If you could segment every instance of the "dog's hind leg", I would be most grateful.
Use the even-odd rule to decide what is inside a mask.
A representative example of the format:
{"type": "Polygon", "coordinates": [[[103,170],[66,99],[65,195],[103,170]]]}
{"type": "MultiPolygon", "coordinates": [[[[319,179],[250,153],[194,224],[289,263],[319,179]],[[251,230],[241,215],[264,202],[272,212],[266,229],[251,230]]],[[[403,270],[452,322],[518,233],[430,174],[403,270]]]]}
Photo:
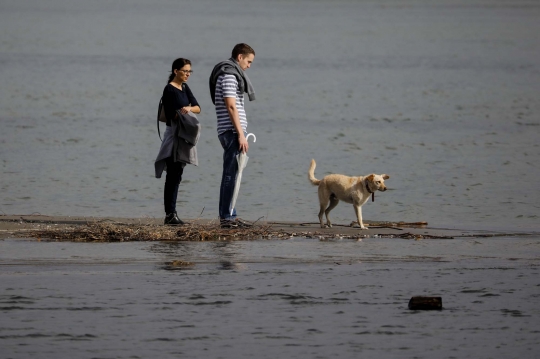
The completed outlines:
{"type": "Polygon", "coordinates": [[[330,197],[323,187],[319,185],[318,194],[320,206],[320,210],[318,215],[321,228],[324,228],[323,216],[328,205],[330,197]]]}
{"type": "Polygon", "coordinates": [[[368,229],[368,228],[364,226],[362,216],[362,209],[360,205],[354,205],[355,212],[357,217],[357,222],[361,229],[368,229]]]}
{"type": "Polygon", "coordinates": [[[338,205],[339,201],[340,200],[333,195],[331,195],[330,198],[330,204],[326,210],[325,211],[326,218],[327,222],[327,226],[331,228],[332,226],[332,224],[329,218],[329,214],[331,210],[332,210],[338,205]]]}
{"type": "Polygon", "coordinates": [[[325,212],[325,209],[328,203],[327,201],[323,202],[321,199],[320,204],[320,210],[318,216],[320,223],[321,228],[324,228],[325,226],[323,220],[323,216],[325,212]]]}

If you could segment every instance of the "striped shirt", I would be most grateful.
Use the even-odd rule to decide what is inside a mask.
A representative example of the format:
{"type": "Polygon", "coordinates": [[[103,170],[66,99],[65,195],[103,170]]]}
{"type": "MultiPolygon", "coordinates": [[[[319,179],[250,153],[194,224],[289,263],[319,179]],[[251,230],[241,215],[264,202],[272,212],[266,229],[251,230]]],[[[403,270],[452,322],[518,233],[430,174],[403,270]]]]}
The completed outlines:
{"type": "Polygon", "coordinates": [[[236,98],[236,107],[238,111],[241,126],[244,132],[246,132],[247,124],[246,114],[244,108],[244,96],[242,90],[239,88],[237,78],[233,75],[223,75],[218,77],[216,84],[215,99],[215,107],[217,119],[217,131],[219,135],[228,130],[233,130],[236,134],[236,131],[230,118],[225,103],[224,98],[236,98]]]}

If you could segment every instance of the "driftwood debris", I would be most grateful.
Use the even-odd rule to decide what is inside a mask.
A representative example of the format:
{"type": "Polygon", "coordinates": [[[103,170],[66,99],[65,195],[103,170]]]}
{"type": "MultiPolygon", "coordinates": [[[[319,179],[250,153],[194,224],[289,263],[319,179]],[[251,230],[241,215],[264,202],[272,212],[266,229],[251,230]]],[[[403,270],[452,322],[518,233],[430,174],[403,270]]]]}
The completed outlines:
{"type": "MultiPolygon", "coordinates": [[[[29,222],[36,227],[10,231],[17,237],[32,237],[46,240],[80,242],[117,242],[140,241],[225,241],[271,239],[290,239],[296,237],[300,237],[327,241],[349,239],[360,241],[366,238],[396,238],[420,240],[425,239],[432,239],[453,238],[442,236],[433,236],[426,234],[416,234],[398,229],[394,232],[380,234],[361,231],[339,230],[329,231],[325,230],[299,231],[302,224],[256,223],[250,228],[227,229],[221,228],[218,221],[194,221],[183,226],[165,226],[153,222],[125,223],[108,220],[103,221],[59,223],[49,222],[29,222]]],[[[386,227],[381,225],[380,230],[386,227]]],[[[377,230],[372,224],[372,229],[377,230]]]]}
{"type": "Polygon", "coordinates": [[[411,310],[442,310],[442,297],[419,296],[413,296],[410,300],[407,307],[411,310]]]}
{"type": "Polygon", "coordinates": [[[181,226],[167,226],[152,224],[130,224],[116,223],[90,222],[83,225],[70,226],[61,228],[52,228],[38,229],[29,232],[25,232],[24,236],[31,236],[37,238],[45,238],[60,241],[87,242],[116,242],[139,241],[205,241],[238,240],[258,239],[267,236],[270,232],[270,227],[262,225],[244,229],[239,229],[233,230],[220,228],[219,223],[203,224],[188,224],[181,226]]]}

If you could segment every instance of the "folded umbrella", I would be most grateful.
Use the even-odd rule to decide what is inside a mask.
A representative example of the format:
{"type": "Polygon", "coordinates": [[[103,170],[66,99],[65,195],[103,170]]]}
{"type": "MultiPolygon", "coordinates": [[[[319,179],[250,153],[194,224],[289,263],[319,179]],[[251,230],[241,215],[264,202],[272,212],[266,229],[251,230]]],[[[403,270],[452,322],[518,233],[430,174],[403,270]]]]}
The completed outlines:
{"type": "MultiPolygon", "coordinates": [[[[237,175],[235,181],[235,185],[234,189],[231,203],[230,208],[230,215],[232,215],[234,210],[240,187],[242,175],[243,170],[246,166],[249,158],[245,152],[241,152],[236,156],[238,164],[238,170],[237,175]]],[[[253,136],[254,140],[253,142],[256,142],[256,137],[252,132],[246,136],[246,140],[251,136],[253,136]]]]}

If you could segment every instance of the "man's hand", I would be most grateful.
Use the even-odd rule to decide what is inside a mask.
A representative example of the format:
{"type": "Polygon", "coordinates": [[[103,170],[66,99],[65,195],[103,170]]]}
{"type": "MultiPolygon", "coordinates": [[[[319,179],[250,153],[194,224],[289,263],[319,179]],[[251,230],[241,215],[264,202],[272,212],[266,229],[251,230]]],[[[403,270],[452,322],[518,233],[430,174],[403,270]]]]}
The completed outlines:
{"type": "Polygon", "coordinates": [[[236,107],[236,98],[232,97],[225,97],[224,100],[229,116],[233,125],[235,129],[238,134],[239,147],[239,151],[247,153],[249,146],[242,129],[239,116],[238,111],[236,107]]]}
{"type": "Polygon", "coordinates": [[[249,145],[247,140],[243,133],[244,132],[240,132],[238,136],[239,146],[239,151],[242,152],[247,153],[248,151],[249,145]]]}

